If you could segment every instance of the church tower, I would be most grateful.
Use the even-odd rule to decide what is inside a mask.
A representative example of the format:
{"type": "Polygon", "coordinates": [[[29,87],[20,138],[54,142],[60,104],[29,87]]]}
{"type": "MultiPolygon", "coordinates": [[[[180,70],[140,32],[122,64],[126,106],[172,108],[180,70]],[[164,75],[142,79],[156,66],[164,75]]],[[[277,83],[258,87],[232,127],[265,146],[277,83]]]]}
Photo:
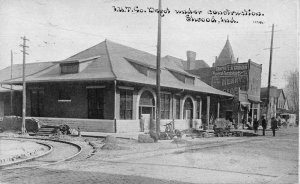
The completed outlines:
{"type": "Polygon", "coordinates": [[[235,59],[231,45],[229,41],[229,39],[227,35],[227,40],[224,47],[221,52],[219,56],[220,57],[217,57],[215,62],[213,66],[224,66],[222,65],[237,63],[236,59],[235,59]]]}

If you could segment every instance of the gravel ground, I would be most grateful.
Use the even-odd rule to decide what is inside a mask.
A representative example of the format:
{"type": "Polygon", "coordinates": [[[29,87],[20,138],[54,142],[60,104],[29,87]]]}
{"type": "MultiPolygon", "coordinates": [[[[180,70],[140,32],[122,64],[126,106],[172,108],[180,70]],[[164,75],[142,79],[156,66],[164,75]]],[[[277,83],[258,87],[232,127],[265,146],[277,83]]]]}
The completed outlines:
{"type": "Polygon", "coordinates": [[[88,157],[83,157],[59,164],[50,166],[42,167],[35,170],[24,170],[24,169],[2,172],[1,183],[113,183],[210,183],[298,183],[298,152],[299,140],[297,128],[279,130],[276,137],[271,137],[272,132],[267,132],[267,136],[251,137],[232,137],[189,139],[187,143],[178,145],[171,143],[171,141],[159,141],[159,143],[150,143],[146,144],[138,143],[133,140],[120,140],[116,143],[129,148],[124,150],[111,150],[111,151],[100,149],[104,144],[102,139],[92,139],[76,140],[84,144],[90,142],[94,147],[93,154],[88,157]]]}
{"type": "Polygon", "coordinates": [[[175,150],[179,148],[191,147],[195,146],[212,144],[213,143],[218,143],[225,142],[229,140],[241,140],[237,137],[223,137],[201,138],[197,138],[193,139],[189,137],[186,137],[184,143],[177,144],[172,142],[174,140],[161,140],[157,143],[138,143],[138,140],[118,139],[118,143],[113,143],[124,147],[124,149],[108,150],[100,149],[106,144],[102,139],[96,140],[89,140],[90,144],[94,149],[93,156],[92,154],[92,159],[99,160],[109,160],[119,158],[124,158],[124,156],[127,156],[140,154],[144,154],[162,151],[165,150],[175,150]]]}

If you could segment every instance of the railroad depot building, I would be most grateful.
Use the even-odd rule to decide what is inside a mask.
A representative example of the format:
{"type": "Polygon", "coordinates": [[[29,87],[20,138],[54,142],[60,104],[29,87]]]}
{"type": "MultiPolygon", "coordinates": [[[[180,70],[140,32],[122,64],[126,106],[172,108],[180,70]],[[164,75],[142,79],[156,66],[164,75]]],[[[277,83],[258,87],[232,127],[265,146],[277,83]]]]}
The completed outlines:
{"type": "MultiPolygon", "coordinates": [[[[74,128],[78,127],[83,131],[116,132],[132,132],[145,131],[149,130],[150,122],[155,120],[156,116],[156,56],[145,52],[106,40],[96,45],[62,61],[57,62],[35,63],[34,72],[30,71],[30,66],[26,70],[26,116],[36,117],[42,121],[51,124],[67,124],[74,128]]],[[[203,82],[197,76],[190,74],[178,66],[175,61],[169,58],[163,58],[161,62],[161,129],[164,130],[163,125],[174,120],[175,128],[180,129],[184,129],[202,126],[201,118],[204,113],[208,115],[213,111],[219,116],[222,112],[222,102],[233,97],[231,94],[214,88],[203,82]]],[[[5,85],[22,85],[22,77],[18,76],[10,80],[1,81],[5,85]]]]}
{"type": "MultiPolygon", "coordinates": [[[[192,74],[199,76],[201,80],[205,82],[215,88],[234,95],[234,100],[230,101],[227,101],[223,108],[223,112],[225,112],[226,119],[232,118],[241,125],[240,123],[250,120],[252,123],[254,119],[259,119],[260,115],[260,107],[261,99],[260,101],[261,79],[262,65],[252,62],[249,58],[248,62],[239,63],[237,58],[235,59],[231,45],[228,38],[220,54],[216,59],[215,63],[213,63],[213,67],[207,67],[195,69],[191,68],[187,71],[192,74]]],[[[190,51],[186,54],[192,54],[191,60],[194,61],[196,53],[190,51]]]]}
{"type": "MultiPolygon", "coordinates": [[[[11,85],[7,85],[1,84],[0,89],[0,117],[13,115],[18,116],[22,116],[22,86],[11,85]]],[[[12,78],[18,78],[22,77],[23,70],[23,65],[21,64],[14,64],[12,68],[11,67],[7,67],[1,70],[0,71],[0,83],[6,80],[8,80],[12,78]]],[[[26,66],[26,73],[27,75],[31,75],[52,65],[52,63],[50,62],[44,62],[42,63],[27,63],[26,66]]]]}

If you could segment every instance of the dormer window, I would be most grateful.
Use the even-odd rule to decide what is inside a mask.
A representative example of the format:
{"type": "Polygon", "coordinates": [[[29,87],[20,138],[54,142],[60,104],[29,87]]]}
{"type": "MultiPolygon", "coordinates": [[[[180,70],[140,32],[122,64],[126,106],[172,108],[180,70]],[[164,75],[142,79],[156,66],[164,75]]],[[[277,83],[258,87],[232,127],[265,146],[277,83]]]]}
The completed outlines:
{"type": "Polygon", "coordinates": [[[194,85],[195,81],[195,78],[194,77],[190,77],[186,76],[185,79],[185,83],[187,84],[194,85]]]}
{"type": "Polygon", "coordinates": [[[147,76],[151,78],[156,79],[156,70],[148,68],[148,71],[147,76]]]}
{"type": "Polygon", "coordinates": [[[78,73],[79,71],[79,61],[70,61],[72,62],[68,62],[60,63],[61,73],[62,74],[69,74],[78,73]]]}
{"type": "Polygon", "coordinates": [[[169,70],[178,80],[186,84],[194,85],[195,83],[195,77],[189,76],[185,74],[178,72],[169,70]]]}
{"type": "Polygon", "coordinates": [[[137,61],[131,59],[125,58],[136,70],[148,77],[151,78],[155,79],[156,77],[156,68],[154,66],[146,64],[147,63],[144,63],[137,61]]]}
{"type": "Polygon", "coordinates": [[[131,64],[135,67],[133,68],[137,68],[135,69],[137,70],[141,73],[147,76],[148,72],[148,71],[147,67],[134,63],[131,64]]]}
{"type": "Polygon", "coordinates": [[[185,76],[184,75],[177,72],[171,71],[172,74],[179,80],[184,83],[185,83],[185,76]]]}

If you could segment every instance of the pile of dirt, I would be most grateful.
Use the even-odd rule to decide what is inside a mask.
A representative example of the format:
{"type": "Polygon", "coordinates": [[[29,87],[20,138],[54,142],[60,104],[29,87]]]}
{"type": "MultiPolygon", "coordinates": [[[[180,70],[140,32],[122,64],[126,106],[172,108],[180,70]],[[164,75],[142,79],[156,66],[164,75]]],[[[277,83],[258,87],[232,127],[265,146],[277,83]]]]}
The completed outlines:
{"type": "Polygon", "coordinates": [[[141,143],[154,143],[154,139],[149,136],[151,135],[143,134],[139,134],[138,137],[138,142],[141,143]]]}
{"type": "Polygon", "coordinates": [[[62,134],[60,131],[57,133],[49,136],[49,139],[58,140],[66,141],[70,141],[74,140],[74,137],[67,135],[62,134]]]}
{"type": "Polygon", "coordinates": [[[108,143],[104,144],[101,148],[103,150],[122,150],[129,149],[129,148],[122,146],[119,145],[115,143],[108,143]]]}
{"type": "Polygon", "coordinates": [[[123,143],[122,142],[122,141],[115,137],[110,135],[108,135],[104,140],[103,139],[99,145],[99,142],[95,141],[96,142],[90,142],[90,144],[94,149],[98,150],[99,148],[103,150],[124,150],[129,149],[129,148],[119,144],[123,143]]]}
{"type": "Polygon", "coordinates": [[[153,142],[158,142],[159,137],[157,133],[151,130],[149,133],[150,137],[155,141],[153,142]]]}
{"type": "Polygon", "coordinates": [[[105,143],[119,143],[119,141],[116,137],[109,135],[107,136],[106,137],[102,142],[105,143]]]}

